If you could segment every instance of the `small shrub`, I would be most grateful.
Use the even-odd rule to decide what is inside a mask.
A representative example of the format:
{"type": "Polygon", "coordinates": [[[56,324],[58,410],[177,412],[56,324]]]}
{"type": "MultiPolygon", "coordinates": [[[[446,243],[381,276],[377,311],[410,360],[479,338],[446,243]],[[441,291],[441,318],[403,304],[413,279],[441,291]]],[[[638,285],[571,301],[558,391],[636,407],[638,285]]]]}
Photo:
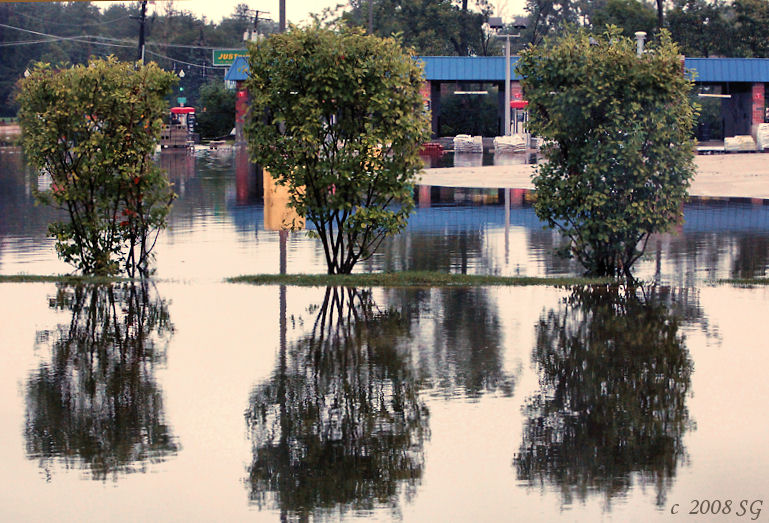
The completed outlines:
{"type": "Polygon", "coordinates": [[[148,275],[152,249],[159,231],[163,228],[174,196],[170,184],[151,157],[157,143],[166,109],[165,97],[177,78],[153,64],[136,67],[130,63],[121,63],[112,57],[68,68],[56,69],[47,64],[38,64],[28,78],[22,80],[18,97],[23,146],[31,164],[51,177],[51,191],[36,193],[38,201],[66,210],[70,221],[49,224],[49,235],[55,238],[58,256],[86,274],[111,275],[124,271],[129,277],[148,275]]]}

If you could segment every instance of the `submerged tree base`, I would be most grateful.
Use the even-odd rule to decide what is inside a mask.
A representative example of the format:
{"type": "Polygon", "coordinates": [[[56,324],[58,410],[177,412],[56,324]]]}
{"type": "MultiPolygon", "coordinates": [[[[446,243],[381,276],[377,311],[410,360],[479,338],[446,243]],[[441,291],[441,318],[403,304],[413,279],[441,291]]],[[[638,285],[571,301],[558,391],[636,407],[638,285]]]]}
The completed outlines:
{"type": "Polygon", "coordinates": [[[139,279],[111,276],[63,275],[40,275],[18,274],[16,275],[0,275],[0,283],[47,283],[82,284],[109,284],[135,281],[136,282],[140,281],[139,279]]]}
{"type": "Polygon", "coordinates": [[[745,286],[760,285],[769,285],[769,278],[742,278],[722,279],[716,280],[715,284],[728,284],[745,286]]]}
{"type": "MultiPolygon", "coordinates": [[[[440,287],[513,286],[562,286],[624,284],[628,283],[627,278],[597,277],[533,277],[455,274],[425,271],[406,271],[394,273],[370,273],[337,275],[321,274],[267,274],[243,275],[224,279],[229,283],[245,283],[257,285],[331,286],[398,287],[440,287]]],[[[0,283],[45,283],[84,284],[109,284],[140,280],[131,278],[108,276],[58,275],[41,275],[17,274],[15,275],[0,275],[0,283]]],[[[769,278],[747,278],[745,279],[720,279],[702,284],[751,286],[756,285],[769,285],[769,278]]],[[[642,282],[633,280],[636,285],[642,282]]]]}
{"type": "Polygon", "coordinates": [[[455,274],[421,271],[408,271],[393,273],[338,274],[334,275],[324,274],[268,274],[244,275],[225,279],[231,283],[245,283],[261,285],[329,286],[415,287],[484,286],[519,286],[542,285],[583,285],[604,284],[621,281],[610,278],[560,277],[507,277],[503,276],[455,274]]]}

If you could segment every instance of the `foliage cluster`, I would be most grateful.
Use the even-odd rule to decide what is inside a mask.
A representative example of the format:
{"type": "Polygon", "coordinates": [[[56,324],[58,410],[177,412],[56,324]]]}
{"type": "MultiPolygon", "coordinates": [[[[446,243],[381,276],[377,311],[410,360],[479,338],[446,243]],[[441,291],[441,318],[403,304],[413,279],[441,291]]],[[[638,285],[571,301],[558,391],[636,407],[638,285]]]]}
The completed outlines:
{"type": "Polygon", "coordinates": [[[580,25],[599,34],[608,25],[618,25],[626,36],[631,36],[638,30],[657,33],[663,28],[668,29],[683,53],[688,56],[707,57],[713,55],[733,57],[769,57],[769,4],[763,0],[675,0],[671,2],[636,0],[527,0],[526,6],[528,26],[523,35],[526,42],[538,44],[547,36],[561,33],[570,25],[580,25]]]}
{"type": "Polygon", "coordinates": [[[569,240],[569,251],[594,275],[630,275],[631,266],[641,255],[649,235],[667,230],[679,222],[690,179],[693,175],[693,142],[690,135],[696,112],[689,99],[691,82],[684,77],[678,49],[666,32],[638,58],[634,40],[623,36],[618,28],[611,28],[596,38],[583,29],[528,50],[522,57],[518,67],[530,111],[529,130],[548,141],[542,150],[549,161],[539,166],[534,181],[538,197],[535,208],[537,215],[551,227],[559,229],[569,240]]]}
{"type": "Polygon", "coordinates": [[[493,10],[488,0],[475,0],[472,11],[467,0],[350,0],[346,10],[335,21],[351,26],[368,28],[370,8],[373,34],[382,37],[387,37],[396,34],[400,35],[405,45],[415,48],[420,55],[455,55],[459,56],[488,55],[499,49],[499,44],[491,39],[484,26],[493,10]]]}
{"type": "MultiPolygon", "coordinates": [[[[639,30],[658,31],[662,6],[662,27],[668,28],[686,56],[769,57],[769,4],[763,0],[675,0],[671,2],[635,0],[526,0],[526,17],[515,20],[528,24],[521,37],[512,41],[513,53],[521,50],[528,43],[540,43],[545,36],[560,33],[567,24],[580,24],[599,33],[609,24],[620,26],[628,36],[639,30]]],[[[16,110],[11,93],[16,80],[35,62],[83,64],[92,56],[114,54],[122,61],[137,59],[138,3],[112,5],[100,10],[91,2],[0,3],[0,24],[67,38],[50,42],[37,35],[0,27],[2,55],[0,62],[0,116],[13,116],[16,110]]],[[[494,12],[488,0],[373,0],[373,33],[384,38],[396,33],[420,55],[499,55],[502,51],[501,43],[483,25],[491,15],[503,15],[508,23],[510,13],[494,12]]],[[[246,4],[239,4],[232,14],[215,23],[178,8],[172,3],[165,4],[146,20],[147,57],[169,70],[186,69],[182,85],[190,106],[200,106],[200,90],[209,80],[221,78],[220,71],[212,66],[210,47],[242,47],[242,34],[254,25],[253,15],[246,4]],[[181,62],[199,64],[193,68],[181,62]]],[[[353,26],[368,27],[369,0],[349,0],[342,14],[328,12],[320,16],[333,24],[342,23],[353,26]]],[[[275,21],[261,19],[257,31],[266,35],[275,31],[275,21]]],[[[508,25],[502,32],[514,34],[520,31],[508,25]]]]}
{"type": "Polygon", "coordinates": [[[383,239],[402,230],[413,207],[412,185],[416,173],[422,166],[418,148],[428,137],[428,122],[420,92],[423,79],[422,68],[396,39],[367,36],[355,29],[332,30],[311,27],[274,35],[250,49],[250,79],[246,82],[252,99],[246,131],[252,159],[267,168],[278,183],[288,188],[291,206],[315,227],[310,233],[322,241],[329,273],[349,273],[357,261],[370,257],[383,239]]]}
{"type": "Polygon", "coordinates": [[[198,130],[202,138],[219,138],[229,135],[234,125],[235,119],[235,112],[236,94],[234,90],[227,89],[220,80],[211,80],[200,88],[200,106],[197,116],[198,130]]]}
{"type": "Polygon", "coordinates": [[[66,210],[70,222],[54,222],[49,227],[49,234],[56,239],[56,248],[60,257],[86,274],[111,275],[124,271],[129,277],[148,274],[152,248],[158,232],[164,225],[174,196],[169,182],[150,156],[155,150],[167,106],[164,97],[177,79],[173,74],[163,71],[154,64],[139,67],[110,58],[64,69],[55,69],[47,64],[37,64],[30,76],[22,81],[19,95],[23,145],[30,164],[51,177],[51,190],[36,194],[38,201],[66,210]]]}

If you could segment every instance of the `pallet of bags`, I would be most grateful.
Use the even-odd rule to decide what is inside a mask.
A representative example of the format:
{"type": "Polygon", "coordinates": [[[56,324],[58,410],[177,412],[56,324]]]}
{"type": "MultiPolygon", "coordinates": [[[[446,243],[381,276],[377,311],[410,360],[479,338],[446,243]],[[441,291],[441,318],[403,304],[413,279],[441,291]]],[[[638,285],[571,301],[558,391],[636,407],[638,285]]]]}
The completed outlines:
{"type": "Polygon", "coordinates": [[[724,152],[752,152],[756,151],[756,142],[751,135],[739,135],[732,137],[726,137],[724,140],[724,152]]]}
{"type": "Polygon", "coordinates": [[[527,148],[527,142],[525,134],[515,134],[510,136],[499,136],[494,138],[494,148],[495,152],[524,152],[527,148]]]}
{"type": "Polygon", "coordinates": [[[459,134],[454,137],[454,152],[460,152],[483,153],[483,144],[481,136],[472,136],[464,134],[459,134]]]}
{"type": "Polygon", "coordinates": [[[758,125],[756,136],[757,148],[760,152],[769,149],[769,123],[763,123],[758,125]]]}

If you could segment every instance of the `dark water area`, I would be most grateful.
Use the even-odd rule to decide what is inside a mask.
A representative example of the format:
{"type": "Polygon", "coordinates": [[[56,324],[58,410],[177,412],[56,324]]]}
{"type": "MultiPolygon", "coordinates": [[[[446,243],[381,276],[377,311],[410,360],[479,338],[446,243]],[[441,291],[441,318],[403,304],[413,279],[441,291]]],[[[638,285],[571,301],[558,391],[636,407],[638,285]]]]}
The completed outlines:
{"type": "MultiPolygon", "coordinates": [[[[226,151],[160,155],[180,195],[158,247],[158,275],[151,283],[110,285],[0,284],[0,457],[1,461],[0,521],[288,521],[369,519],[415,521],[741,521],[765,519],[769,387],[766,381],[769,289],[708,285],[714,277],[766,275],[769,246],[769,208],[761,202],[723,200],[690,202],[685,209],[686,223],[675,233],[654,237],[639,270],[647,281],[639,287],[362,289],[234,285],[221,278],[242,273],[278,272],[281,248],[279,233],[265,229],[260,183],[241,156],[226,151]]],[[[458,272],[538,275],[579,273],[579,268],[552,255],[558,236],[541,228],[525,191],[418,188],[418,208],[407,229],[360,269],[429,269],[458,272]]],[[[54,213],[32,204],[32,188],[46,182],[27,170],[18,154],[3,152],[0,175],[0,274],[69,272],[56,258],[44,229],[54,213]]],[[[323,272],[322,252],[304,233],[292,233],[285,244],[288,272],[323,272]]]]}

